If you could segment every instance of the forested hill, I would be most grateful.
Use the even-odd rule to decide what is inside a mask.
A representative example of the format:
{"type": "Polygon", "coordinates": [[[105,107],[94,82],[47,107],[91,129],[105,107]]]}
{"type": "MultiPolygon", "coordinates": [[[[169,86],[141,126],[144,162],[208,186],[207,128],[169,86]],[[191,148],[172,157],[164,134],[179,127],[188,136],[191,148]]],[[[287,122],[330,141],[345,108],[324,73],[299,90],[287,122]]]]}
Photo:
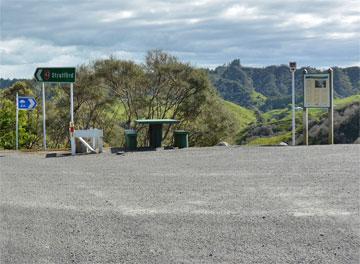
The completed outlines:
{"type": "Polygon", "coordinates": [[[0,89],[5,88],[7,88],[11,86],[18,81],[21,81],[25,79],[6,79],[0,78],[0,89]]]}
{"type": "MultiPolygon", "coordinates": [[[[234,60],[228,65],[218,67],[214,70],[209,71],[210,77],[214,85],[220,93],[223,98],[246,107],[254,107],[265,110],[284,107],[290,102],[291,92],[291,75],[289,71],[289,67],[285,65],[277,66],[270,66],[263,68],[244,67],[240,64],[240,60],[234,60]]],[[[346,68],[333,67],[334,71],[334,83],[335,97],[345,97],[360,93],[360,67],[355,66],[346,68]]],[[[303,86],[303,68],[296,70],[296,88],[297,102],[302,102],[303,86]]],[[[321,73],[318,69],[307,67],[308,73],[321,73]]]]}

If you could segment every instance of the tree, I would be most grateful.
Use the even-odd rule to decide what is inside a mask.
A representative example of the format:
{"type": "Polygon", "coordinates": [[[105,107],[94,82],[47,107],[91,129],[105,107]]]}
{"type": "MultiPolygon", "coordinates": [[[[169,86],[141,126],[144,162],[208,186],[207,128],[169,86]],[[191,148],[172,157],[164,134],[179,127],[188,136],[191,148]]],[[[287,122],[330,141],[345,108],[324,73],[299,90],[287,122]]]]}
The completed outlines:
{"type": "MultiPolygon", "coordinates": [[[[209,80],[206,71],[195,69],[188,64],[179,62],[176,57],[170,55],[158,50],[154,50],[147,53],[145,68],[147,78],[150,84],[146,90],[146,98],[147,116],[144,118],[167,118],[176,119],[183,123],[193,120],[201,113],[201,106],[205,103],[207,94],[214,90],[209,80]]],[[[168,126],[164,134],[164,139],[170,131],[168,126]]]]}
{"type": "MultiPolygon", "coordinates": [[[[177,119],[183,122],[190,120],[194,120],[200,112],[200,108],[205,102],[206,94],[213,90],[206,72],[202,70],[195,69],[188,64],[181,63],[175,57],[163,52],[159,50],[155,50],[148,53],[145,60],[145,65],[141,66],[129,61],[123,61],[112,58],[105,60],[99,60],[95,63],[94,67],[96,74],[101,80],[102,85],[110,91],[111,95],[118,99],[123,107],[126,118],[125,127],[131,127],[133,120],[143,118],[149,119],[160,118],[160,119],[167,118],[177,119]]],[[[164,132],[164,138],[169,134],[169,128],[164,132]]]]}
{"type": "Polygon", "coordinates": [[[142,67],[130,61],[123,61],[110,57],[109,59],[96,61],[94,65],[95,75],[101,83],[104,88],[108,89],[111,96],[117,99],[121,102],[125,113],[126,119],[125,127],[130,127],[132,119],[137,119],[143,114],[142,111],[144,109],[145,97],[145,90],[147,86],[147,81],[142,67]]]}
{"type": "Polygon", "coordinates": [[[15,83],[10,87],[4,90],[2,97],[14,102],[15,102],[17,92],[19,95],[20,96],[32,96],[34,95],[33,91],[34,89],[30,82],[23,81],[19,81],[15,83]]]}
{"type": "MultiPolygon", "coordinates": [[[[16,106],[15,102],[5,98],[0,98],[0,148],[11,149],[15,149],[16,137],[16,106]]],[[[36,109],[32,111],[19,111],[19,148],[25,148],[30,149],[36,146],[40,139],[40,134],[37,128],[38,112],[36,109]]]]}
{"type": "Polygon", "coordinates": [[[235,123],[235,119],[232,113],[231,113],[226,109],[218,96],[215,91],[209,94],[206,98],[206,102],[201,106],[201,112],[195,120],[186,122],[182,124],[186,130],[190,132],[189,137],[189,144],[192,146],[211,146],[215,145],[221,141],[226,141],[230,142],[234,141],[235,135],[239,128],[239,124],[235,123]]]}

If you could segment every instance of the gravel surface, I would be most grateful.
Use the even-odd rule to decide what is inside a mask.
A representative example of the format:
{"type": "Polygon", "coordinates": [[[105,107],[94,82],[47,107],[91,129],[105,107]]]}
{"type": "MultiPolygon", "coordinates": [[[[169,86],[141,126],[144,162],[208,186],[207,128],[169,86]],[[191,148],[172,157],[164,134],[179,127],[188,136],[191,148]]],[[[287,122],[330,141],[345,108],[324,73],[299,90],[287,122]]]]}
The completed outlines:
{"type": "Polygon", "coordinates": [[[0,263],[207,263],[359,263],[360,229],[359,198],[360,145],[335,145],[331,146],[290,147],[229,147],[195,148],[183,150],[168,150],[127,153],[123,156],[109,153],[71,157],[45,158],[43,154],[0,152],[0,263]]]}

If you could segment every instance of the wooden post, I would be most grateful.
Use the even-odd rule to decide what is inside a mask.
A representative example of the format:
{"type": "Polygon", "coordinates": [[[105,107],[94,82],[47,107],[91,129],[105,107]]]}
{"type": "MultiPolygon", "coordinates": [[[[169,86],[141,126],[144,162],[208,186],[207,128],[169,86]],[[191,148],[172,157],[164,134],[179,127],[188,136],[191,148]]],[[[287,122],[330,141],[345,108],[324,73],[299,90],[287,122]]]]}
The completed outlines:
{"type": "Polygon", "coordinates": [[[308,145],[308,108],[304,107],[303,110],[303,134],[304,140],[303,138],[304,145],[308,145]]]}
{"type": "Polygon", "coordinates": [[[329,127],[328,142],[330,144],[334,144],[334,124],[333,115],[334,111],[333,98],[333,69],[331,68],[329,68],[328,73],[329,71],[330,81],[329,85],[330,87],[330,106],[328,110],[329,127]]]}

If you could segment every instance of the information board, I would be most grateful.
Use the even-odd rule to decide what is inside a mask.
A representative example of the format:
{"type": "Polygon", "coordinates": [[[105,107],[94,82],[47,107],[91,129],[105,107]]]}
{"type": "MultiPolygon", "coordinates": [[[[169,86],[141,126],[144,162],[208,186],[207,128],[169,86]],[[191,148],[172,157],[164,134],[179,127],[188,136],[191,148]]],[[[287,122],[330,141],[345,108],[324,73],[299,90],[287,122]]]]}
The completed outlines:
{"type": "Polygon", "coordinates": [[[330,108],[330,74],[304,74],[304,107],[309,108],[330,108]]]}

